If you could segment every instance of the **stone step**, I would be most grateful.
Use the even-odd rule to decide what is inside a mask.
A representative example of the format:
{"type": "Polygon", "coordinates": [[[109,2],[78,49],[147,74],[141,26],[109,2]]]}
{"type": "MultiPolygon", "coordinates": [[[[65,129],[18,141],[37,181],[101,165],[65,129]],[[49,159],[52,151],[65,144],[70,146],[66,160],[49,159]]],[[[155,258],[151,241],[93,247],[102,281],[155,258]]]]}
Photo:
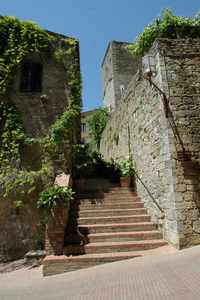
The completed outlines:
{"type": "Polygon", "coordinates": [[[119,203],[131,203],[140,202],[140,198],[132,198],[128,199],[122,198],[121,199],[117,198],[102,198],[88,199],[84,198],[86,199],[77,199],[73,201],[72,205],[76,205],[79,204],[79,205],[84,204],[91,204],[89,203],[95,204],[99,204],[108,203],[112,204],[119,203]]]}
{"type": "Polygon", "coordinates": [[[84,234],[97,233],[117,232],[124,232],[141,231],[145,231],[156,230],[158,226],[151,222],[139,222],[137,223],[121,223],[101,224],[87,224],[80,226],[79,227],[80,232],[84,234]]]}
{"type": "Polygon", "coordinates": [[[129,187],[114,186],[109,188],[109,193],[110,191],[113,192],[117,192],[115,191],[119,192],[128,191],[136,194],[136,193],[133,188],[129,187]]]}
{"type": "Polygon", "coordinates": [[[138,201],[142,200],[139,198],[141,197],[129,195],[115,195],[111,194],[109,195],[105,195],[102,197],[89,197],[77,198],[76,196],[75,201],[97,201],[101,202],[107,200],[116,201],[123,200],[121,201],[126,200],[131,201],[129,200],[138,201]]]}
{"type": "Polygon", "coordinates": [[[90,198],[88,199],[94,198],[98,198],[105,197],[109,195],[112,196],[117,196],[115,197],[122,196],[127,196],[138,197],[136,192],[134,192],[126,190],[120,190],[116,191],[110,190],[106,192],[104,192],[82,193],[76,194],[76,199],[81,199],[90,198]]]}
{"type": "MultiPolygon", "coordinates": [[[[124,241],[130,241],[145,240],[150,239],[148,240],[156,239],[160,239],[162,238],[162,234],[157,230],[151,230],[153,231],[148,231],[122,232],[98,233],[88,234],[87,237],[87,241],[92,243],[95,242],[104,242],[111,241],[109,242],[117,241],[115,242],[124,241]]],[[[76,233],[74,236],[70,236],[67,241],[68,241],[67,245],[72,244],[76,244],[80,243],[80,238],[79,238],[76,233]]]]}
{"type": "Polygon", "coordinates": [[[119,252],[136,251],[140,250],[141,251],[145,250],[152,249],[163,246],[167,244],[164,240],[160,239],[161,240],[158,239],[154,240],[133,241],[111,242],[101,242],[91,243],[84,245],[70,245],[65,247],[64,250],[64,254],[67,255],[91,254],[96,253],[108,253],[119,252]]]}
{"type": "Polygon", "coordinates": [[[109,189],[108,191],[104,191],[104,195],[113,194],[119,195],[122,194],[129,194],[135,196],[137,196],[137,193],[131,190],[125,189],[119,188],[121,189],[109,189]]]}
{"type": "Polygon", "coordinates": [[[86,210],[109,209],[126,209],[143,208],[144,206],[145,205],[141,202],[131,202],[127,203],[83,203],[79,205],[77,204],[72,206],[72,210],[73,209],[79,208],[81,210],[86,210]]]}
{"type": "Polygon", "coordinates": [[[66,244],[63,256],[47,256],[43,262],[43,274],[48,275],[57,274],[65,272],[93,266],[105,263],[142,256],[151,251],[156,251],[155,248],[161,247],[167,244],[162,238],[162,234],[157,229],[157,225],[151,222],[144,205],[133,189],[123,187],[115,186],[103,191],[98,184],[98,191],[88,192],[76,195],[75,200],[71,203],[69,225],[65,233],[65,240],[66,244]],[[84,238],[77,230],[78,225],[80,232],[86,237],[84,238]],[[87,243],[82,245],[83,242],[87,243]]]}
{"type": "Polygon", "coordinates": [[[124,241],[132,241],[145,240],[150,239],[148,240],[162,239],[162,234],[157,230],[151,230],[153,231],[148,231],[128,232],[119,232],[105,233],[101,233],[89,234],[87,237],[89,241],[89,242],[94,243],[92,242],[117,241],[115,242],[124,241]]]}
{"type": "Polygon", "coordinates": [[[83,218],[81,217],[77,220],[79,225],[92,224],[97,224],[122,223],[131,223],[142,222],[146,222],[150,221],[150,216],[146,215],[124,215],[122,216],[116,216],[98,217],[88,217],[83,218]]]}
{"type": "Polygon", "coordinates": [[[139,257],[145,255],[145,251],[131,251],[129,252],[108,253],[92,254],[88,254],[77,256],[46,256],[46,257],[43,261],[43,274],[44,276],[48,276],[58,274],[60,274],[64,272],[69,272],[74,271],[79,269],[88,268],[97,265],[112,262],[139,257]]]}
{"type": "Polygon", "coordinates": [[[139,199],[141,198],[135,195],[127,194],[106,194],[108,195],[103,195],[105,196],[101,198],[106,199],[116,199],[114,200],[121,199],[139,199]]]}
{"type": "Polygon", "coordinates": [[[69,213],[74,216],[87,217],[101,217],[111,216],[130,215],[143,215],[147,213],[146,209],[142,208],[138,208],[134,209],[104,209],[94,210],[96,209],[90,210],[82,210],[84,209],[78,210],[74,210],[69,213]]]}

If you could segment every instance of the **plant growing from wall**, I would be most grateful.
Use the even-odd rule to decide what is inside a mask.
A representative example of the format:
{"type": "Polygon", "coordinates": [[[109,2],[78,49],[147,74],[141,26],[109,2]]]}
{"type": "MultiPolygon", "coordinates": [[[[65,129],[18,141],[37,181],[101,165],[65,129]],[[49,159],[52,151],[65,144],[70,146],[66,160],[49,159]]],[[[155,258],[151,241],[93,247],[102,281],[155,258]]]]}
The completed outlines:
{"type": "Polygon", "coordinates": [[[107,108],[98,108],[92,115],[88,120],[89,131],[91,136],[94,140],[96,144],[98,151],[100,147],[100,145],[101,137],[104,129],[105,129],[108,120],[108,116],[109,116],[107,108]]]}
{"type": "Polygon", "coordinates": [[[172,39],[179,38],[200,38],[200,16],[199,12],[194,18],[186,18],[178,16],[173,15],[170,9],[165,9],[159,18],[155,19],[152,24],[148,25],[132,45],[128,47],[134,55],[142,55],[149,50],[156,38],[168,38],[172,39]]]}

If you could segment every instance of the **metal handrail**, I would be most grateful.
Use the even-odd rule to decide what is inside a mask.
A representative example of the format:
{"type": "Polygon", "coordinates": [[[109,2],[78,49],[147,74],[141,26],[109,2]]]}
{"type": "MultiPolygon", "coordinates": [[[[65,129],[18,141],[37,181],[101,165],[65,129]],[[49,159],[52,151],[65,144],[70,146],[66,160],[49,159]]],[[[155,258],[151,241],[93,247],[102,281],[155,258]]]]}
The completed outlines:
{"type": "Polygon", "coordinates": [[[148,79],[148,80],[151,86],[152,85],[162,96],[162,100],[164,108],[166,118],[167,118],[172,129],[173,134],[176,140],[178,140],[178,141],[181,146],[183,154],[183,158],[187,158],[186,151],[184,144],[180,136],[176,123],[175,123],[173,115],[169,106],[169,102],[167,97],[164,91],[162,91],[152,80],[150,76],[148,79]]]}
{"type": "Polygon", "coordinates": [[[134,171],[134,174],[141,183],[147,192],[148,194],[151,198],[154,204],[155,204],[162,214],[162,218],[166,217],[165,216],[164,214],[165,214],[164,210],[163,210],[152,194],[147,187],[138,174],[134,169],[133,173],[134,171]]]}

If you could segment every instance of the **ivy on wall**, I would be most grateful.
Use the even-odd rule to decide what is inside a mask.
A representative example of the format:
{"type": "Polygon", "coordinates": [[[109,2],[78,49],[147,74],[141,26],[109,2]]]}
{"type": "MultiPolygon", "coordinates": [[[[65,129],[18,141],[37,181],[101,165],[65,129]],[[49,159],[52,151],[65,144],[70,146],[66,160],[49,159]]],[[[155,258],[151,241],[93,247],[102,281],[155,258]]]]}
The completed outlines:
{"type": "Polygon", "coordinates": [[[70,145],[76,142],[77,133],[79,129],[81,102],[81,83],[79,66],[78,43],[75,39],[67,38],[62,40],[62,46],[58,47],[58,37],[47,32],[31,22],[21,21],[13,17],[0,17],[0,37],[2,42],[0,46],[0,93],[4,95],[4,99],[0,104],[0,166],[1,170],[0,175],[0,194],[5,198],[14,199],[14,203],[17,208],[26,200],[28,194],[34,192],[36,188],[42,190],[52,185],[55,175],[54,162],[59,159],[70,159],[66,154],[66,143],[70,145]],[[66,67],[66,84],[68,95],[68,105],[63,113],[55,122],[51,127],[47,136],[39,139],[27,137],[21,121],[20,115],[13,103],[9,100],[9,87],[11,83],[17,67],[23,60],[28,53],[40,53],[46,51],[50,48],[54,50],[54,58],[66,67]],[[25,168],[21,157],[21,151],[24,146],[36,147],[40,155],[41,165],[38,171],[25,168]]]}
{"type": "Polygon", "coordinates": [[[49,43],[53,38],[47,32],[43,30],[37,25],[29,21],[21,21],[14,17],[2,16],[0,18],[0,38],[1,42],[0,47],[0,92],[5,93],[13,77],[16,68],[22,61],[28,53],[40,52],[48,48],[49,43]]]}
{"type": "Polygon", "coordinates": [[[131,52],[135,55],[144,55],[152,46],[155,39],[160,38],[168,38],[172,39],[179,38],[200,38],[200,16],[199,12],[194,18],[186,18],[179,16],[174,16],[170,9],[166,9],[159,18],[155,19],[153,23],[146,27],[142,33],[138,37],[134,43],[128,47],[131,52]]]}
{"type": "Polygon", "coordinates": [[[99,150],[100,146],[100,143],[103,131],[105,129],[108,119],[109,115],[108,110],[107,108],[99,108],[88,118],[87,122],[89,126],[89,132],[96,145],[98,150],[99,150]]]}

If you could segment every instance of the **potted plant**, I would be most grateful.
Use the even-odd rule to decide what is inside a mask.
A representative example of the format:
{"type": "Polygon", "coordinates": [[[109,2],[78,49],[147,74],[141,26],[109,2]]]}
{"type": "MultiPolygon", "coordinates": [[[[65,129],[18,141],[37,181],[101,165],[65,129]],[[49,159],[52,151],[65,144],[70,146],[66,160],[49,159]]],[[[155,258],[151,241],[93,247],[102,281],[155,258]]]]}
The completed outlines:
{"type": "Polygon", "coordinates": [[[122,187],[130,187],[132,185],[132,181],[134,174],[133,162],[128,158],[129,159],[126,159],[120,160],[119,164],[120,176],[120,183],[122,187]]]}
{"type": "Polygon", "coordinates": [[[45,249],[47,255],[62,255],[63,253],[65,228],[67,224],[69,207],[70,200],[72,200],[74,193],[70,187],[53,186],[49,188],[41,193],[37,203],[38,208],[42,208],[45,212],[45,216],[47,216],[46,222],[45,241],[45,249]]]}

